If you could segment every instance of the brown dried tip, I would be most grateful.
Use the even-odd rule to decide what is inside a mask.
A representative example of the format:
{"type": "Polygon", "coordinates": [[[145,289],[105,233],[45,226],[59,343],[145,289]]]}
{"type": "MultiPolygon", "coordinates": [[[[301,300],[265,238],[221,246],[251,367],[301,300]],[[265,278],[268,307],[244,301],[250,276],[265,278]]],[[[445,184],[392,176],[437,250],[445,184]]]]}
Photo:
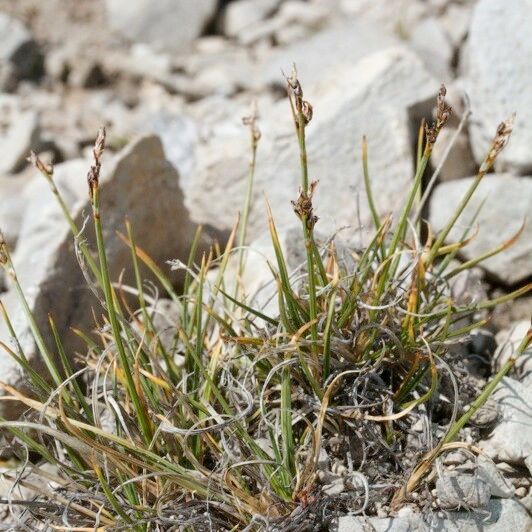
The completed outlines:
{"type": "Polygon", "coordinates": [[[492,167],[496,159],[508,142],[512,132],[515,118],[515,112],[506,120],[499,124],[494,138],[491,144],[490,149],[486,157],[481,166],[481,171],[485,172],[492,167]]]}
{"type": "Polygon", "coordinates": [[[448,121],[452,113],[452,109],[445,101],[446,92],[447,92],[446,88],[442,83],[437,98],[436,113],[435,122],[430,126],[425,126],[427,144],[429,149],[433,147],[441,130],[448,121]]]}
{"type": "Polygon", "coordinates": [[[87,176],[87,180],[89,187],[89,195],[92,200],[95,190],[98,186],[101,167],[101,159],[105,146],[106,131],[104,127],[99,129],[95,142],[93,150],[93,158],[94,162],[89,169],[87,176]]]}
{"type": "Polygon", "coordinates": [[[256,100],[254,100],[251,107],[251,114],[242,118],[242,121],[244,125],[249,127],[253,143],[255,144],[261,139],[261,134],[260,130],[257,125],[258,117],[259,119],[258,113],[257,104],[256,100]]]}
{"type": "Polygon", "coordinates": [[[313,214],[313,209],[312,198],[318,183],[317,181],[313,181],[310,185],[309,190],[305,192],[300,187],[298,199],[291,202],[295,212],[300,219],[306,219],[307,229],[312,230],[319,218],[313,214]]]}
{"type": "MultiPolygon", "coordinates": [[[[285,76],[287,83],[287,88],[289,96],[292,98],[295,109],[300,117],[302,117],[304,127],[312,120],[313,114],[313,109],[311,104],[307,101],[303,100],[303,91],[300,83],[297,77],[297,70],[294,63],[291,75],[289,76],[285,76]]],[[[299,126],[299,118],[295,125],[299,126]]]]}
{"type": "Polygon", "coordinates": [[[312,120],[313,114],[313,109],[311,105],[308,101],[303,101],[302,104],[301,112],[303,116],[305,121],[305,125],[306,125],[312,120]]]}
{"type": "Polygon", "coordinates": [[[8,259],[6,245],[5,239],[3,234],[0,230],[0,264],[4,265],[5,264],[7,263],[8,259]]]}
{"type": "Polygon", "coordinates": [[[35,152],[31,151],[29,157],[28,155],[27,161],[31,163],[38,171],[48,178],[51,178],[53,174],[53,165],[47,165],[37,156],[35,152]]]}
{"type": "Polygon", "coordinates": [[[285,76],[287,82],[288,90],[293,94],[296,101],[302,101],[303,95],[303,91],[300,83],[297,76],[297,69],[294,63],[290,76],[285,76]]]}

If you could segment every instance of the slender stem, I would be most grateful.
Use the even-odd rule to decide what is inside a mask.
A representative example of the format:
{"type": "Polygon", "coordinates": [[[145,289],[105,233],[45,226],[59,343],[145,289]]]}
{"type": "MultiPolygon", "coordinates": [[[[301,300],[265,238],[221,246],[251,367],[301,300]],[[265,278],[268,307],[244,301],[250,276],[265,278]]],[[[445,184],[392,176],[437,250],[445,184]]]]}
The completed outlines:
{"type": "MultiPolygon", "coordinates": [[[[317,327],[317,308],[316,287],[313,246],[313,229],[310,227],[313,221],[309,220],[307,215],[303,214],[301,218],[305,243],[307,266],[309,297],[309,318],[312,323],[310,330],[312,342],[311,349],[313,355],[317,353],[318,332],[317,327]]],[[[305,131],[306,123],[304,115],[301,109],[296,112],[290,98],[292,110],[295,115],[296,132],[298,139],[300,156],[301,178],[301,182],[302,192],[305,196],[309,194],[308,169],[308,161],[307,157],[305,131]]]]}
{"type": "MultiPolygon", "coordinates": [[[[43,360],[56,386],[60,387],[63,381],[54,362],[53,356],[48,348],[34,317],[18,279],[9,251],[6,244],[2,242],[0,245],[1,249],[1,254],[4,261],[3,265],[6,272],[12,279],[18,297],[23,307],[24,314],[28,322],[34,339],[43,360]]],[[[61,394],[67,394],[64,389],[61,394]]]]}
{"type": "Polygon", "coordinates": [[[438,237],[432,247],[426,260],[426,265],[431,264],[437,255],[439,249],[456,223],[457,220],[464,210],[487,171],[488,170],[481,169],[478,173],[473,182],[461,200],[457,208],[443,230],[439,233],[438,237]]]}
{"type": "Polygon", "coordinates": [[[62,195],[58,189],[53,177],[53,175],[41,166],[37,166],[39,170],[47,180],[54,196],[55,196],[64,217],[68,224],[73,235],[77,242],[85,260],[89,266],[99,285],[101,286],[101,276],[96,263],[89,249],[84,240],[80,238],[80,231],[71,214],[66,204],[62,195]]]}
{"type": "MultiPolygon", "coordinates": [[[[292,421],[291,386],[291,381],[290,368],[286,366],[282,370],[281,397],[281,423],[283,438],[283,460],[285,468],[292,473],[294,472],[294,456],[295,450],[292,426],[292,421]]],[[[287,352],[286,357],[290,356],[287,352]]]]}
{"type": "Polygon", "coordinates": [[[303,228],[305,239],[305,243],[307,259],[308,280],[309,288],[309,318],[312,323],[310,330],[312,342],[311,349],[314,354],[317,350],[318,333],[316,319],[317,321],[317,312],[316,289],[314,266],[314,260],[311,245],[311,232],[306,223],[306,219],[303,222],[303,228]]]}
{"type": "Polygon", "coordinates": [[[297,133],[299,144],[300,159],[301,177],[302,188],[305,193],[307,192],[309,187],[308,176],[308,165],[306,148],[305,127],[305,119],[302,112],[300,110],[297,114],[297,133]]]}
{"type": "Polygon", "coordinates": [[[331,295],[329,301],[329,307],[324,332],[324,344],[323,353],[324,357],[323,364],[323,382],[325,382],[330,374],[331,350],[331,345],[332,325],[335,313],[336,288],[332,290],[331,295]]]}
{"type": "Polygon", "coordinates": [[[368,165],[368,148],[367,139],[364,135],[362,143],[362,155],[363,171],[364,181],[368,203],[375,227],[377,232],[381,224],[380,220],[374,201],[371,186],[368,165]]]}
{"type": "Polygon", "coordinates": [[[469,110],[465,110],[458,126],[446,147],[440,161],[424,191],[418,206],[418,209],[413,222],[417,223],[420,221],[423,209],[433,189],[452,148],[460,135],[471,113],[469,110]]]}
{"type": "Polygon", "coordinates": [[[251,208],[253,189],[254,178],[256,166],[256,162],[258,143],[258,134],[253,123],[250,127],[251,135],[251,156],[247,183],[247,187],[242,216],[239,234],[238,246],[239,246],[238,262],[237,279],[235,289],[235,298],[237,297],[244,269],[245,261],[245,252],[244,248],[246,240],[248,225],[249,215],[251,208]]]}
{"type": "Polygon", "coordinates": [[[110,280],[103,233],[100,216],[100,202],[99,187],[97,184],[93,189],[92,202],[93,216],[102,281],[102,286],[114,340],[124,372],[126,380],[126,385],[134,407],[144,437],[147,442],[151,441],[152,434],[150,422],[142,405],[135,385],[128,358],[123,342],[119,323],[112,289],[110,280]]]}
{"type": "MultiPolygon", "coordinates": [[[[407,201],[404,207],[387,253],[390,258],[395,252],[402,238],[404,238],[408,218],[418,191],[421,185],[423,175],[430,158],[431,150],[427,146],[423,155],[417,168],[416,174],[414,178],[414,182],[407,201]]],[[[392,263],[389,260],[384,267],[380,277],[376,292],[375,301],[377,305],[383,293],[389,276],[388,274],[392,263]]],[[[372,310],[370,320],[376,314],[372,310]]]]}

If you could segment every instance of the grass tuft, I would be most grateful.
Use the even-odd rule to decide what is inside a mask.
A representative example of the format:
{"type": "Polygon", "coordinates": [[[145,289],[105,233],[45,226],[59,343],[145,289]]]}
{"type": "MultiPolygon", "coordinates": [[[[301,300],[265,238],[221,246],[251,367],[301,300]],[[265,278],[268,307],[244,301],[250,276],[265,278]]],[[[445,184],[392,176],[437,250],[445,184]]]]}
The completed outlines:
{"type": "Polygon", "coordinates": [[[301,224],[301,245],[305,252],[304,266],[291,271],[271,212],[268,221],[276,261],[270,265],[278,304],[276,313],[256,308],[243,282],[246,264],[247,229],[260,134],[255,109],[245,121],[251,136],[250,172],[242,214],[223,250],[218,246],[198,261],[196,252],[201,233],[199,228],[187,264],[174,262],[171,267],[185,270],[184,289],[178,293],[163,271],[136,243],[129,222],[121,238],[131,251],[135,287],[114,284],[110,277],[101,222],[99,175],[106,131],[99,131],[87,180],[97,247],[92,251],[83,240],[54,182],[53,170],[32,154],[31,161],[49,183],[71,229],[99,303],[96,332],[76,331],[86,344],[86,357],[75,367],[50,317],[54,349],[44,341],[49,332],[39,330],[19,284],[5,240],[0,240],[0,262],[13,281],[48,374],[35,373],[19,344],[3,306],[2,313],[14,338],[14,347],[1,346],[25,371],[32,388],[31,397],[3,383],[1,401],[16,401],[28,408],[25,419],[0,422],[3,431],[11,433],[13,454],[20,460],[11,477],[14,484],[33,486],[35,501],[7,499],[14,521],[39,530],[49,526],[79,530],[296,530],[313,523],[327,523],[343,511],[375,513],[379,507],[394,512],[433,481],[434,461],[460,438],[472,417],[532,341],[530,331],[518,351],[482,390],[457,384],[466,362],[452,348],[472,330],[485,323],[478,313],[531,291],[531,284],[496,299],[461,305],[451,298],[451,285],[458,274],[509,248],[520,234],[478,258],[450,268],[450,260],[475,237],[466,232],[460,242],[448,242],[449,233],[510,136],[511,121],[502,122],[473,183],[440,234],[422,237],[418,214],[427,198],[421,194],[422,181],[433,147],[451,112],[445,101],[445,87],[438,94],[434,124],[421,126],[415,175],[397,221],[381,213],[372,193],[366,139],[362,143],[363,176],[375,232],[365,249],[346,251],[332,240],[322,247],[316,238],[313,202],[318,183],[309,181],[306,129],[314,116],[294,69],[286,79],[289,103],[299,149],[301,180],[298,198],[291,204],[301,224]],[[180,312],[169,343],[155,324],[157,301],[146,293],[139,266],[143,264],[180,312]],[[416,445],[409,436],[418,421],[444,429],[416,445]],[[344,488],[335,495],[330,490],[331,478],[343,478],[344,488]],[[137,295],[135,309],[126,305],[125,291],[137,295]],[[44,466],[47,462],[58,469],[51,482],[44,466]],[[29,467],[33,481],[24,480],[22,472],[29,467]]]}

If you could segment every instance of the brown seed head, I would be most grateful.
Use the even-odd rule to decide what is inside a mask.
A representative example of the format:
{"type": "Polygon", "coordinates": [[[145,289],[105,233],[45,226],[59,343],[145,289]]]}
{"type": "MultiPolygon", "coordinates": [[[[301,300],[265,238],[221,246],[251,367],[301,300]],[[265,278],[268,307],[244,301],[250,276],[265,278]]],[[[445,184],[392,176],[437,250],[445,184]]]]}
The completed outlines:
{"type": "Polygon", "coordinates": [[[312,120],[313,114],[313,109],[311,105],[308,101],[303,101],[302,104],[301,112],[303,116],[305,121],[305,125],[306,125],[312,120]]]}
{"type": "Polygon", "coordinates": [[[296,97],[303,98],[303,91],[300,83],[298,79],[297,70],[295,63],[292,68],[291,74],[289,76],[285,76],[287,82],[288,88],[296,97]]]}
{"type": "Polygon", "coordinates": [[[260,130],[257,125],[258,118],[259,118],[258,114],[257,103],[255,99],[252,104],[251,110],[251,114],[242,118],[242,121],[244,125],[249,127],[251,135],[252,141],[255,144],[261,139],[261,134],[260,130]]]}
{"type": "Polygon", "coordinates": [[[287,86],[287,90],[289,95],[292,99],[294,104],[295,109],[298,113],[302,113],[303,101],[303,92],[302,87],[298,79],[297,74],[297,69],[294,63],[290,76],[286,76],[287,86]]]}
{"type": "Polygon", "coordinates": [[[102,155],[105,148],[106,132],[105,127],[101,127],[98,132],[95,142],[93,152],[94,160],[99,163],[102,155]]]}
{"type": "Polygon", "coordinates": [[[291,202],[295,213],[300,219],[304,219],[309,230],[312,230],[318,220],[318,218],[313,212],[312,198],[318,183],[317,181],[313,181],[310,185],[309,190],[304,192],[300,187],[298,199],[291,202]]]}
{"type": "Polygon", "coordinates": [[[3,233],[0,230],[0,265],[4,265],[8,262],[7,247],[3,233]]]}
{"type": "Polygon", "coordinates": [[[507,144],[511,135],[515,118],[515,112],[506,120],[500,123],[497,128],[496,133],[493,139],[488,153],[480,168],[480,172],[487,172],[493,165],[497,157],[507,144]]]}
{"type": "Polygon", "coordinates": [[[433,146],[434,145],[441,130],[446,124],[451,116],[452,110],[450,106],[445,101],[446,92],[447,92],[446,88],[442,83],[437,97],[436,114],[434,123],[430,126],[426,125],[425,127],[427,147],[431,151],[433,146]]]}
{"type": "Polygon", "coordinates": [[[104,127],[101,127],[98,132],[93,150],[93,163],[90,168],[87,175],[87,180],[89,187],[89,195],[92,200],[95,191],[99,184],[99,180],[101,167],[101,159],[105,146],[106,131],[104,127]]]}
{"type": "Polygon", "coordinates": [[[28,155],[27,161],[31,164],[42,174],[49,179],[53,176],[53,165],[44,163],[38,156],[35,152],[31,151],[29,157],[28,155]]]}

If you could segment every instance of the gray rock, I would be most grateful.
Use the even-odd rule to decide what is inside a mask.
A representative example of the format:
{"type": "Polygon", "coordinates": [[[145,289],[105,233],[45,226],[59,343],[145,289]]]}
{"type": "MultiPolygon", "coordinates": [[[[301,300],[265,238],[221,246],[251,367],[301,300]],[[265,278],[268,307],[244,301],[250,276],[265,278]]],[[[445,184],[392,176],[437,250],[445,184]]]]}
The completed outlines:
{"type": "MultiPolygon", "coordinates": [[[[461,272],[454,276],[451,281],[451,295],[458,305],[468,305],[486,300],[488,296],[484,279],[484,273],[480,268],[476,267],[461,272]]],[[[451,262],[445,272],[450,272],[462,263],[455,263],[451,262]]]]}
{"type": "Polygon", "coordinates": [[[276,10],[282,0],[240,0],[242,1],[230,3],[226,8],[223,17],[223,28],[224,34],[230,37],[235,37],[243,30],[255,24],[259,23],[276,10]]]}
{"type": "MultiPolygon", "coordinates": [[[[348,68],[342,65],[338,72],[330,71],[319,86],[304,85],[305,95],[314,107],[314,118],[307,128],[307,147],[310,177],[320,181],[314,198],[316,214],[320,217],[317,228],[325,235],[344,225],[369,227],[369,213],[365,200],[359,144],[364,134],[368,137],[371,176],[374,194],[381,214],[397,210],[413,174],[408,109],[416,103],[431,100],[438,86],[414,54],[403,48],[393,48],[373,54],[348,68]]],[[[296,199],[300,181],[299,154],[288,102],[284,100],[272,109],[261,110],[268,116],[260,125],[263,135],[259,149],[254,190],[254,207],[250,219],[250,237],[262,233],[266,227],[266,215],[264,207],[264,193],[270,202],[276,223],[281,227],[297,222],[289,201],[296,199]]],[[[241,126],[237,135],[233,130],[214,138],[199,149],[197,158],[201,166],[185,191],[187,204],[195,221],[210,223],[216,227],[232,227],[235,214],[241,207],[248,167],[248,157],[245,151],[247,133],[241,126]]],[[[365,238],[362,230],[360,240],[365,238]]]]}
{"type": "Polygon", "coordinates": [[[340,7],[343,12],[351,18],[356,18],[366,23],[370,23],[374,24],[388,32],[396,34],[400,39],[408,39],[411,29],[416,27],[419,22],[430,16],[428,2],[411,1],[390,3],[389,0],[340,0],[340,7]]]}
{"type": "Polygon", "coordinates": [[[150,0],[137,0],[133,2],[129,0],[106,0],[107,19],[112,28],[131,41],[150,44],[155,50],[176,53],[185,52],[196,38],[200,36],[214,14],[217,6],[216,0],[158,0],[154,2],[150,0]]]}
{"type": "MultiPolygon", "coordinates": [[[[529,455],[525,460],[525,464],[529,471],[532,476],[532,455],[529,455]]],[[[531,493],[532,495],[532,492],[531,493]]]]}
{"type": "Polygon", "coordinates": [[[446,83],[451,79],[451,64],[453,57],[453,48],[439,21],[433,17],[429,17],[414,26],[410,40],[410,44],[423,60],[428,70],[434,74],[436,78],[446,83]]]}
{"type": "Polygon", "coordinates": [[[404,508],[399,511],[399,515],[394,518],[366,517],[347,516],[339,518],[338,527],[338,532],[366,532],[370,531],[375,532],[429,532],[429,527],[423,520],[420,514],[416,513],[409,508],[404,508]]]}
{"type": "Polygon", "coordinates": [[[326,495],[330,497],[334,497],[339,495],[347,491],[344,478],[338,477],[333,479],[330,483],[326,484],[322,487],[322,492],[326,495]]]}
{"type": "Polygon", "coordinates": [[[279,10],[270,18],[243,28],[238,35],[238,39],[241,44],[248,46],[260,42],[266,43],[272,38],[279,47],[304,38],[320,30],[325,26],[331,12],[327,6],[319,3],[310,3],[300,0],[286,0],[281,2],[279,10]]]}
{"type": "MultiPolygon", "coordinates": [[[[492,359],[492,365],[495,372],[499,370],[511,357],[516,355],[519,346],[532,325],[530,319],[526,319],[515,323],[507,330],[500,331],[496,336],[498,347],[492,359]]],[[[514,367],[513,371],[519,380],[523,380],[532,375],[532,346],[529,346],[519,357],[514,367]]]]}
{"type": "Polygon", "coordinates": [[[466,131],[462,130],[458,135],[446,159],[442,160],[448,145],[455,135],[456,128],[449,127],[442,130],[434,147],[431,158],[431,163],[435,168],[442,164],[439,179],[444,182],[471,176],[477,171],[477,166],[471,148],[469,138],[466,131]]]}
{"type": "Polygon", "coordinates": [[[526,175],[532,172],[532,132],[529,126],[532,121],[532,92],[528,90],[532,83],[532,4],[527,0],[482,0],[477,3],[473,13],[470,29],[466,56],[467,90],[470,96],[473,118],[470,124],[471,139],[473,151],[478,163],[485,155],[488,144],[499,122],[515,112],[517,116],[511,141],[498,160],[497,171],[510,170],[515,173],[526,175]]]}
{"type": "Polygon", "coordinates": [[[498,419],[500,415],[500,410],[496,401],[491,397],[470,417],[470,423],[475,426],[484,428],[488,427],[492,427],[498,419]]]}
{"type": "Polygon", "coordinates": [[[185,87],[182,92],[194,100],[210,95],[232,95],[239,89],[256,89],[257,66],[251,52],[228,41],[223,43],[217,42],[212,39],[205,38],[196,43],[196,50],[181,61],[180,66],[189,80],[189,87],[185,87]]]}
{"type": "Polygon", "coordinates": [[[249,80],[253,79],[253,75],[248,75],[255,70],[249,60],[245,51],[241,51],[230,55],[214,55],[209,63],[202,68],[194,77],[187,82],[183,83],[178,90],[192,99],[203,98],[210,95],[216,95],[229,96],[234,95],[239,89],[248,88],[252,85],[249,80]]]}
{"type": "Polygon", "coordinates": [[[492,397],[498,402],[500,413],[500,420],[488,437],[480,442],[478,446],[483,449],[487,456],[496,461],[502,461],[514,464],[523,465],[526,458],[532,454],[532,389],[511,378],[505,377],[497,387],[492,397]]]}
{"type": "Polygon", "coordinates": [[[62,82],[66,81],[69,73],[71,56],[68,48],[64,47],[59,47],[49,51],[46,56],[44,61],[46,75],[51,79],[57,81],[62,82]]]}
{"type": "Polygon", "coordinates": [[[9,102],[6,107],[0,105],[0,109],[5,112],[4,118],[7,118],[8,124],[7,128],[0,132],[0,174],[4,174],[16,172],[22,168],[26,163],[26,159],[29,155],[31,149],[36,150],[39,146],[39,137],[40,131],[38,114],[30,110],[26,111],[20,110],[16,104],[12,106],[9,102]]]}
{"type": "Polygon", "coordinates": [[[448,452],[443,455],[442,462],[444,466],[454,466],[461,465],[467,462],[468,458],[465,453],[460,450],[457,450],[448,452]]]}
{"type": "MultiPolygon", "coordinates": [[[[117,279],[121,272],[125,272],[124,283],[133,283],[130,252],[116,234],[117,229],[123,231],[125,215],[130,219],[137,242],[159,265],[172,258],[186,260],[195,229],[183,204],[178,175],[174,168],[166,161],[160,140],[154,136],[146,136],[137,140],[121,151],[111,165],[104,164],[101,182],[102,219],[111,278],[117,279]]],[[[52,342],[48,335],[47,314],[51,313],[54,317],[67,354],[83,348],[69,328],[75,326],[87,331],[92,330],[91,306],[99,313],[98,304],[87,287],[73,250],[73,238],[44,179],[35,183],[19,237],[19,243],[13,258],[19,279],[36,320],[51,346],[52,342]]],[[[80,228],[90,212],[85,177],[88,165],[83,161],[73,161],[56,167],[56,180],[80,228]]],[[[2,298],[27,357],[38,368],[43,366],[16,295],[10,291],[2,298]]],[[[25,379],[12,359],[2,353],[0,360],[0,370],[4,381],[17,386],[23,386],[25,379]]],[[[7,410],[2,403],[2,416],[13,417],[19,413],[14,410],[7,410]]],[[[2,341],[10,343],[9,336],[2,323],[0,334],[2,341]]],[[[93,240],[90,222],[84,234],[91,244],[93,240]]]]}
{"type": "Polygon", "coordinates": [[[341,69],[344,65],[348,71],[352,69],[355,62],[376,51],[398,44],[398,40],[393,35],[381,30],[378,26],[353,20],[347,23],[323,30],[308,39],[280,49],[265,58],[264,63],[261,69],[261,84],[284,85],[284,80],[280,74],[282,70],[289,73],[294,62],[297,66],[301,81],[305,87],[319,83],[334,70],[341,76],[341,69]]]}
{"type": "Polygon", "coordinates": [[[305,29],[317,31],[324,28],[330,13],[330,7],[325,3],[313,2],[315,3],[309,3],[304,0],[285,0],[281,5],[278,16],[282,21],[282,25],[286,27],[291,26],[298,26],[305,29]]]}
{"type": "Polygon", "coordinates": [[[307,37],[312,33],[312,30],[295,22],[291,22],[275,31],[274,37],[275,41],[278,46],[286,46],[302,40],[307,37]]]}
{"type": "Polygon", "coordinates": [[[112,73],[116,73],[122,76],[137,78],[144,78],[158,82],[164,85],[172,84],[171,67],[171,59],[169,54],[154,51],[149,45],[142,43],[137,43],[132,45],[127,52],[120,50],[110,51],[102,58],[106,71],[112,73]]]}
{"type": "Polygon", "coordinates": [[[445,509],[460,509],[483,508],[488,505],[491,495],[491,489],[489,484],[476,475],[454,472],[446,472],[436,480],[436,491],[440,508],[445,509]]]}
{"type": "Polygon", "coordinates": [[[33,39],[29,31],[18,20],[14,19],[3,13],[0,13],[0,90],[5,91],[14,91],[19,81],[23,79],[33,79],[37,78],[42,74],[43,68],[43,59],[37,44],[33,39]]]}
{"type": "MultiPolygon", "coordinates": [[[[472,259],[497,247],[516,233],[520,227],[525,216],[529,213],[532,202],[532,179],[512,177],[507,175],[488,175],[482,180],[473,197],[448,237],[448,242],[460,240],[466,227],[470,225],[475,212],[485,198],[485,203],[475,223],[479,225],[479,232],[475,239],[460,251],[466,259],[472,259]]],[[[530,276],[530,259],[532,255],[532,224],[527,223],[523,233],[517,242],[507,250],[482,262],[480,266],[494,277],[509,285],[514,284],[530,276]]],[[[430,205],[430,221],[435,232],[441,230],[447,222],[471,184],[473,177],[440,184],[435,190],[430,205]]]]}
{"type": "Polygon", "coordinates": [[[488,484],[490,488],[492,497],[510,498],[514,496],[515,492],[515,488],[506,480],[493,461],[484,455],[479,455],[477,459],[477,469],[476,473],[478,477],[488,484]]]}
{"type": "Polygon", "coordinates": [[[92,88],[103,86],[107,82],[107,78],[100,64],[94,58],[78,57],[73,66],[68,78],[69,85],[73,87],[92,88]]]}
{"type": "Polygon", "coordinates": [[[524,532],[530,529],[532,520],[525,506],[512,499],[491,499],[487,510],[476,512],[446,512],[442,514],[432,514],[424,519],[419,515],[407,508],[401,511],[397,518],[370,518],[347,516],[339,518],[338,532],[366,532],[370,530],[374,532],[492,532],[524,532]]]}
{"type": "Polygon", "coordinates": [[[198,132],[195,122],[185,115],[167,112],[158,111],[147,115],[143,115],[136,127],[137,133],[151,133],[160,137],[167,158],[178,171],[182,182],[190,175],[195,163],[195,153],[198,140],[198,132]]]}
{"type": "MultiPolygon", "coordinates": [[[[513,324],[518,321],[531,319],[532,313],[532,295],[524,296],[517,299],[501,305],[494,309],[491,316],[490,327],[496,332],[512,328],[513,324]]],[[[496,290],[493,294],[494,298],[500,295],[504,295],[504,292],[500,290],[496,290]]]]}
{"type": "Polygon", "coordinates": [[[0,197],[3,199],[0,202],[0,228],[5,240],[12,250],[15,248],[22,223],[22,221],[28,199],[26,191],[31,185],[33,178],[20,177],[8,178],[0,177],[0,197]]]}
{"type": "Polygon", "coordinates": [[[497,346],[497,343],[495,339],[495,335],[490,331],[486,329],[479,329],[472,332],[470,336],[470,342],[469,347],[472,353],[482,356],[487,357],[491,357],[495,351],[497,346]]]}
{"type": "Polygon", "coordinates": [[[444,14],[440,19],[442,25],[452,45],[456,48],[460,46],[466,38],[469,26],[471,15],[471,10],[470,6],[456,4],[452,4],[447,7],[444,14]]]}

